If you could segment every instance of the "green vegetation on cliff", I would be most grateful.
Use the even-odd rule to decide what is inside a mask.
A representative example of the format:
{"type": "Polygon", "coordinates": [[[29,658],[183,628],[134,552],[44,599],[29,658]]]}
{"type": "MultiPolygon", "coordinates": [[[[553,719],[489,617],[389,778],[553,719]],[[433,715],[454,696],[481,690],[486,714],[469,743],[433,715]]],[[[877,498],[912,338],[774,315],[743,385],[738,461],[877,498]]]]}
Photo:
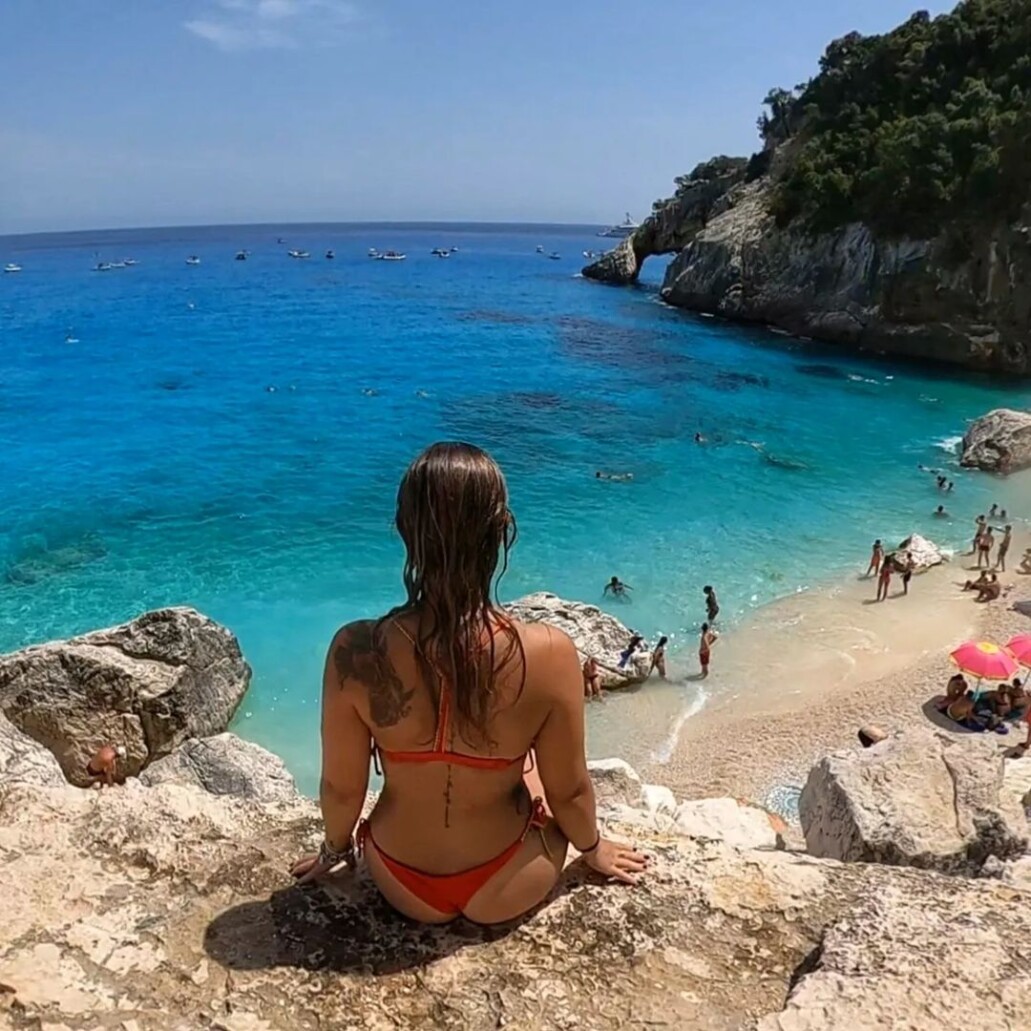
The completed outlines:
{"type": "Polygon", "coordinates": [[[967,0],[950,13],[934,19],[921,11],[888,35],[865,37],[855,32],[832,43],[821,60],[819,75],[795,91],[773,90],[765,101],[770,111],[759,122],[769,144],[786,141],[787,160],[774,193],[773,207],[781,225],[800,217],[813,230],[830,230],[852,221],[863,221],[883,235],[935,235],[947,220],[999,221],[1013,218],[1031,195],[1031,0],[967,0]]]}

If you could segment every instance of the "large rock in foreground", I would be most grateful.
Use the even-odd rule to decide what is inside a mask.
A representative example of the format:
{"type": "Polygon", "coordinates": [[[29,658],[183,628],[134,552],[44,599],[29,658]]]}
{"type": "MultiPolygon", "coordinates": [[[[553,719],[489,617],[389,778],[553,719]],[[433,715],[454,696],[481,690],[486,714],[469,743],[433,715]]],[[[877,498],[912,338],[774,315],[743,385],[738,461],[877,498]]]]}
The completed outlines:
{"type": "Polygon", "coordinates": [[[977,419],[970,425],[963,439],[961,459],[961,465],[992,472],[1008,473],[1031,467],[1031,413],[1010,409],[996,409],[977,419]]]}
{"type": "Polygon", "coordinates": [[[566,633],[573,640],[582,660],[591,656],[599,663],[603,687],[617,688],[640,682],[647,678],[650,665],[650,653],[638,652],[623,669],[618,668],[619,657],[631,638],[632,632],[615,617],[594,605],[565,600],[548,592],[539,592],[524,597],[505,607],[513,618],[525,623],[544,622],[566,633]]]}
{"type": "Polygon", "coordinates": [[[152,786],[163,783],[186,784],[199,787],[212,794],[237,796],[262,800],[290,800],[297,794],[294,780],[283,761],[276,755],[231,733],[223,733],[212,737],[188,740],[169,755],[153,763],[141,772],[140,779],[145,785],[152,786]]]}
{"type": "Polygon", "coordinates": [[[53,752],[68,780],[83,787],[89,783],[84,769],[99,747],[107,744],[125,746],[126,758],[119,766],[120,775],[135,775],[149,762],[166,755],[187,739],[224,732],[248,686],[251,673],[233,633],[189,607],[151,611],[126,624],[65,641],[51,643],[0,656],[0,709],[15,726],[53,752]]]}
{"type": "Polygon", "coordinates": [[[955,738],[941,732],[920,729],[903,732],[868,749],[835,753],[824,758],[811,770],[799,801],[800,820],[810,854],[840,860],[913,866],[950,873],[976,873],[990,855],[1003,860],[1022,854],[1027,846],[1027,822],[1022,809],[1003,793],[1004,763],[995,734],[955,738]]]}
{"type": "Polygon", "coordinates": [[[471,1031],[498,1029],[761,1028],[765,1031],[884,1028],[995,1029],[1024,1027],[1031,1008],[1031,895],[995,880],[946,879],[932,873],[862,864],[845,865],[784,852],[752,851],[616,826],[613,833],[632,836],[653,858],[651,871],[638,888],[603,884],[576,864],[568,869],[550,902],[502,934],[458,923],[448,927],[414,926],[394,915],[361,872],[303,889],[292,885],[286,869],[300,853],[312,850],[322,833],[314,804],[302,799],[269,802],[210,795],[196,788],[165,784],[148,789],[133,779],[126,787],[95,792],[11,785],[4,788],[0,844],[0,1027],[115,1028],[145,1031],[432,1028],[471,1031]]]}

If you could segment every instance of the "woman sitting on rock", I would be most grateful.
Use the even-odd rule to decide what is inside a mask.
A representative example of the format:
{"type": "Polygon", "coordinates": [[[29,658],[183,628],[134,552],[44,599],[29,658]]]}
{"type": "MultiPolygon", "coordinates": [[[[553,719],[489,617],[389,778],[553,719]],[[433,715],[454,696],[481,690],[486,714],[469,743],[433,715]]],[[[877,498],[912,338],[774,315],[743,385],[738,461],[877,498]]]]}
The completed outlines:
{"type": "Polygon", "coordinates": [[[538,905],[554,887],[571,843],[599,873],[633,885],[647,864],[642,854],[600,836],[585,757],[583,681],[576,648],[566,635],[544,624],[516,624],[492,600],[499,560],[503,573],[516,535],[503,474],[487,454],[469,444],[435,444],[416,459],[405,474],[398,491],[396,525],[408,552],[403,575],[408,600],[379,620],[355,622],[339,630],[330,647],[323,682],[321,803],[326,835],[319,853],[295,863],[293,874],[304,881],[323,876],[362,852],[372,877],[385,899],[406,917],[429,923],[445,923],[461,915],[484,925],[511,920],[538,905]],[[370,758],[382,763],[383,789],[367,821],[358,822],[368,786],[370,758]]]}

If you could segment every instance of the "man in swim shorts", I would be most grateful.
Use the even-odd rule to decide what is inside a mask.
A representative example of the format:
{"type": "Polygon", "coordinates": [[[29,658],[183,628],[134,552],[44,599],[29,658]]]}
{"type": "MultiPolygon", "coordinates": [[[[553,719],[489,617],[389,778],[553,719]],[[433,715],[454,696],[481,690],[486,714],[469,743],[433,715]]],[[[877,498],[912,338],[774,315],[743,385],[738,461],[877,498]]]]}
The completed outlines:
{"type": "Polygon", "coordinates": [[[985,569],[990,568],[991,564],[991,552],[994,546],[994,538],[991,526],[985,525],[982,530],[978,543],[978,550],[977,565],[979,569],[983,563],[985,569]]]}

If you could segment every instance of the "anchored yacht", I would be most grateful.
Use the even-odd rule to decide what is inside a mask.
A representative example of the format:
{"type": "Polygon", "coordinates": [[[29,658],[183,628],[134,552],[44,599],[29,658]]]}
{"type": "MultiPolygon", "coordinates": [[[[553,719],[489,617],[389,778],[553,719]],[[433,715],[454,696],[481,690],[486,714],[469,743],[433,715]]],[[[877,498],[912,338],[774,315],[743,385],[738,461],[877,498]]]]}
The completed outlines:
{"type": "Polygon", "coordinates": [[[639,226],[627,211],[624,221],[616,225],[612,226],[604,230],[600,231],[597,235],[601,237],[616,238],[624,238],[630,236],[639,226]]]}

